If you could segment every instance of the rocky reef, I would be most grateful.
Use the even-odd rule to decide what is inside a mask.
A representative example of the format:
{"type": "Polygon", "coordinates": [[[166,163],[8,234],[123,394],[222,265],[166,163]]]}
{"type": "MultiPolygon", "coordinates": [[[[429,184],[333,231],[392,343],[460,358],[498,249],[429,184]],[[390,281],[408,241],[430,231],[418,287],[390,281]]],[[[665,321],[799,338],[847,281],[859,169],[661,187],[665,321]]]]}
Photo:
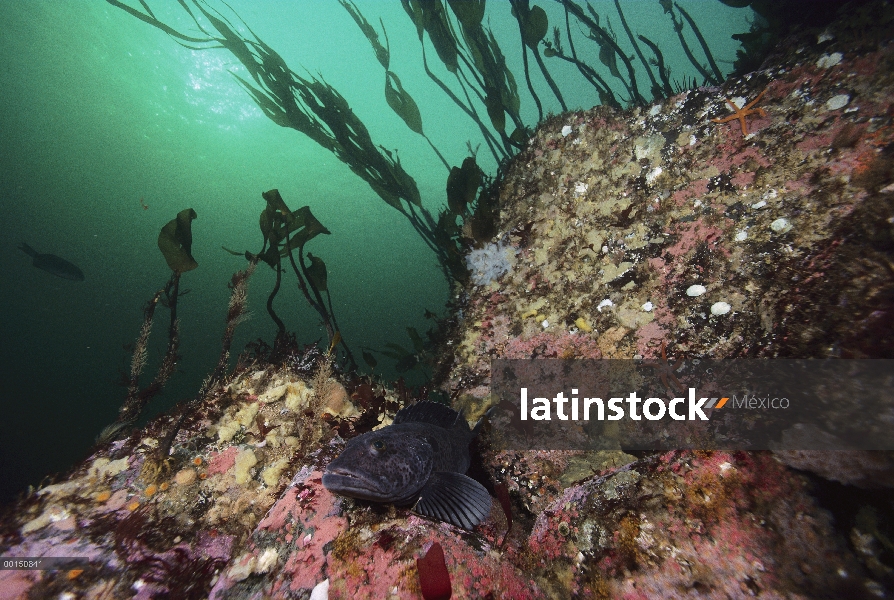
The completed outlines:
{"type": "MultiPolygon", "coordinates": [[[[352,435],[387,423],[408,396],[369,382],[343,381],[323,367],[311,378],[283,366],[254,364],[211,388],[183,423],[163,461],[155,453],[174,417],[161,417],[125,440],[104,445],[72,472],[9,506],[0,527],[0,555],[8,557],[77,556],[86,564],[58,570],[0,570],[0,598],[319,598],[354,597],[385,598],[809,598],[882,597],[894,588],[890,540],[868,513],[845,533],[816,501],[809,480],[789,464],[831,480],[866,486],[892,486],[894,460],[881,453],[766,453],[681,451],[635,457],[620,451],[509,451],[492,449],[486,429],[476,445],[472,474],[495,493],[490,518],[472,532],[421,518],[409,510],[333,496],[321,484],[321,472],[352,435]]],[[[472,421],[486,408],[493,358],[792,357],[891,358],[894,353],[894,68],[894,14],[887,3],[866,5],[824,31],[803,31],[781,43],[761,69],[718,87],[692,89],[657,105],[624,112],[604,107],[554,116],[543,122],[499,182],[499,217],[491,254],[477,257],[483,274],[459,292],[458,324],[441,358],[451,396],[472,421]]]]}

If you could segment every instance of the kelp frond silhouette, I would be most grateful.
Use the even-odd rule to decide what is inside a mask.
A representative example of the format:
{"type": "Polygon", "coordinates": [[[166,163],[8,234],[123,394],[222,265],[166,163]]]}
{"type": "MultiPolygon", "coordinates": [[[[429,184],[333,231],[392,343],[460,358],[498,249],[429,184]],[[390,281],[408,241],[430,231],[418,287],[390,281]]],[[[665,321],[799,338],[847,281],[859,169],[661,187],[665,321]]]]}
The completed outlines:
{"type": "Polygon", "coordinates": [[[342,338],[335,314],[328,286],[327,268],[322,258],[305,251],[306,244],[321,233],[327,235],[331,233],[312,213],[308,205],[293,211],[289,209],[278,190],[274,189],[261,194],[266,203],[259,220],[263,241],[261,250],[257,253],[246,251],[242,253],[224,247],[223,249],[235,255],[244,255],[252,266],[262,260],[277,272],[275,283],[267,301],[267,310],[278,329],[274,345],[275,353],[284,342],[288,345],[289,336],[284,323],[272,306],[281,286],[285,258],[295,274],[299,288],[309,305],[317,312],[327,333],[330,353],[338,346],[344,354],[347,369],[355,369],[356,362],[349,348],[342,338]]]}
{"type": "Polygon", "coordinates": [[[97,443],[106,443],[122,437],[137,421],[143,410],[150,400],[162,392],[165,385],[174,372],[179,358],[180,328],[177,316],[178,299],[189,291],[180,292],[180,280],[183,273],[197,268],[198,264],[191,254],[192,238],[191,222],[198,217],[193,209],[184,209],[161,229],[158,238],[158,247],[173,273],[163,288],[156,292],[144,308],[144,317],[140,332],[134,345],[130,374],[127,380],[128,392],[115,421],[104,429],[97,438],[97,443]],[[153,326],[155,311],[159,303],[167,307],[170,314],[167,349],[155,376],[149,385],[141,389],[139,379],[147,363],[149,337],[153,326]]]}
{"type": "MultiPolygon", "coordinates": [[[[230,18],[204,0],[182,0],[178,2],[200,33],[185,33],[157,18],[145,0],[136,9],[118,0],[106,1],[169,35],[177,42],[190,49],[226,48],[245,68],[249,77],[232,74],[268,118],[279,125],[303,133],[336,156],[367,183],[378,196],[406,218],[437,257],[448,281],[464,280],[467,274],[462,260],[457,258],[472,240],[462,235],[474,218],[480,226],[495,211],[483,197],[468,204],[472,211],[463,214],[449,208],[435,217],[422,204],[417,184],[402,166],[397,153],[374,143],[364,123],[355,115],[346,99],[320,76],[299,75],[229,7],[230,18]]],[[[413,23],[420,41],[423,67],[429,78],[472,120],[498,165],[521,150],[531,131],[521,118],[521,96],[514,76],[492,30],[485,23],[485,0],[400,0],[405,11],[413,23]],[[426,36],[443,66],[456,83],[451,87],[432,70],[426,48],[426,36]]],[[[633,55],[622,47],[607,18],[603,18],[586,2],[585,7],[572,0],[558,0],[565,12],[564,42],[560,28],[554,27],[551,41],[547,37],[551,27],[545,10],[527,0],[510,0],[509,7],[518,25],[526,86],[542,120],[545,112],[531,79],[528,57],[532,55],[543,78],[563,110],[568,110],[563,94],[546,67],[543,57],[560,59],[573,64],[596,89],[601,102],[619,108],[625,103],[642,106],[675,93],[669,68],[658,45],[643,35],[635,35],[628,23],[619,0],[613,2],[633,55]],[[573,37],[572,21],[579,33],[598,45],[599,69],[580,58],[573,37]],[[650,82],[650,94],[641,90],[635,59],[650,82]],[[611,85],[623,87],[624,99],[611,85]]],[[[382,22],[383,41],[352,0],[339,0],[368,40],[385,73],[385,100],[411,131],[423,135],[446,168],[451,166],[426,135],[420,108],[391,67],[391,48],[382,22]]],[[[723,76],[692,16],[672,0],[660,0],[686,56],[706,83],[719,84],[723,76]],[[708,64],[701,64],[683,34],[686,24],[697,39],[708,64]]]]}
{"type": "Polygon", "coordinates": [[[404,170],[396,153],[374,143],[364,123],[355,115],[346,99],[321,77],[301,76],[290,69],[280,55],[264,42],[243,22],[242,27],[249,33],[243,36],[231,20],[202,0],[179,2],[203,36],[187,35],[158,19],[145,2],[140,2],[144,12],[116,0],[106,1],[166,33],[183,46],[195,50],[225,48],[247,69],[249,79],[232,74],[269,119],[281,126],[299,131],[333,154],[366,182],[379,197],[406,217],[417,232],[436,254],[448,278],[453,279],[463,274],[451,272],[444,248],[439,247],[440,238],[436,231],[437,221],[423,206],[415,180],[404,170]]]}

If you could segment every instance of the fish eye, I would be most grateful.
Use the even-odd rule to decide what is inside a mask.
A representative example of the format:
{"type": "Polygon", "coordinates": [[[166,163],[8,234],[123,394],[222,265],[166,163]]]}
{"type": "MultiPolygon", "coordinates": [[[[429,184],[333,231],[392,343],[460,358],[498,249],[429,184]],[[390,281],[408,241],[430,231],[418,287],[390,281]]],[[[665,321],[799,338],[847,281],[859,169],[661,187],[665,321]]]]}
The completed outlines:
{"type": "Polygon", "coordinates": [[[380,451],[386,449],[386,442],[380,439],[376,439],[372,444],[374,448],[375,449],[380,451]]]}

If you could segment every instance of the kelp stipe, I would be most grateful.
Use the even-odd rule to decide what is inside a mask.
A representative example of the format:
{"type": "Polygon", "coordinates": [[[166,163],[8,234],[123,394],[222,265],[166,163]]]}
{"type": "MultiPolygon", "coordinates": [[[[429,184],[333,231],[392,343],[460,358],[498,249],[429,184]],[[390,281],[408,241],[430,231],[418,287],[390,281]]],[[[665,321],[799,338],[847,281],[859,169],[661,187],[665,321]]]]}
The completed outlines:
{"type": "Polygon", "coordinates": [[[527,55],[529,49],[532,52],[543,76],[552,91],[561,105],[563,112],[567,112],[568,108],[558,87],[546,68],[538,49],[539,45],[549,31],[548,19],[544,10],[538,6],[530,7],[528,0],[511,0],[512,12],[518,23],[523,46],[522,53],[524,69],[529,91],[538,107],[539,122],[543,120],[543,111],[530,79],[527,55]]]}
{"type": "Polygon", "coordinates": [[[228,286],[231,290],[231,296],[228,305],[226,317],[226,324],[222,340],[221,352],[215,369],[203,382],[197,395],[180,406],[180,413],[168,431],[161,439],[156,451],[147,458],[142,474],[143,478],[148,481],[154,481],[161,474],[167,471],[171,447],[177,434],[184,425],[188,417],[194,417],[200,402],[216,387],[222,383],[226,375],[233,336],[238,325],[246,320],[249,315],[247,308],[247,284],[257,265],[257,260],[251,260],[247,268],[234,274],[228,286]]]}
{"type": "MultiPolygon", "coordinates": [[[[616,100],[608,82],[591,67],[578,59],[571,34],[571,16],[588,29],[586,36],[599,45],[599,60],[624,87],[628,94],[628,103],[641,106],[669,97],[680,90],[671,85],[671,71],[658,45],[644,35],[635,35],[628,23],[619,0],[615,0],[615,6],[624,31],[651,84],[651,100],[641,93],[637,79],[637,72],[633,62],[618,43],[617,38],[610,26],[603,27],[598,13],[588,3],[586,11],[572,0],[557,0],[563,5],[566,15],[566,33],[571,53],[570,57],[563,52],[563,44],[558,28],[554,29],[554,39],[542,41],[547,49],[546,56],[555,57],[575,64],[581,73],[598,91],[603,103],[616,106],[616,100]],[[655,58],[647,58],[637,41],[642,41],[652,52],[655,58]],[[624,72],[619,68],[618,61],[624,66],[624,72]]],[[[719,85],[723,80],[723,76],[704,37],[693,18],[680,5],[669,0],[659,0],[664,12],[670,16],[672,27],[677,36],[685,56],[702,77],[704,84],[719,85]],[[688,24],[700,45],[708,65],[703,65],[695,56],[684,36],[684,21],[688,24]],[[681,13],[681,20],[674,11],[674,6],[681,13]]]]}
{"type": "Polygon", "coordinates": [[[117,419],[99,434],[97,443],[107,443],[119,438],[136,423],[142,411],[151,399],[160,393],[175,369],[179,356],[179,322],[177,318],[178,298],[188,292],[180,292],[179,286],[182,273],[197,268],[198,264],[191,254],[192,235],[191,223],[197,216],[193,209],[185,209],[161,229],[158,239],[158,246],[172,272],[167,284],[153,296],[144,309],[143,325],[134,347],[128,383],[128,393],[120,409],[117,419]],[[154,379],[147,387],[140,389],[139,378],[146,365],[148,352],[147,346],[154,320],[154,314],[159,302],[166,306],[170,313],[167,349],[154,379]]]}
{"type": "Polygon", "coordinates": [[[308,205],[291,212],[277,189],[261,193],[267,204],[259,219],[263,242],[261,250],[256,254],[249,251],[242,253],[224,248],[228,252],[237,255],[244,255],[253,264],[260,260],[266,263],[276,271],[276,282],[267,300],[267,309],[278,329],[274,345],[274,354],[279,343],[288,343],[288,336],[284,324],[273,309],[273,301],[280,289],[283,269],[283,259],[287,258],[297,279],[298,286],[307,301],[320,317],[328,336],[330,352],[338,346],[343,351],[347,369],[355,369],[356,362],[350,350],[342,338],[335,315],[328,286],[328,277],[325,263],[321,258],[308,252],[305,259],[305,244],[318,235],[331,233],[312,213],[308,205]]]}
{"type": "Polygon", "coordinates": [[[404,88],[397,74],[390,70],[390,52],[387,35],[384,24],[380,21],[385,39],[385,46],[381,44],[377,33],[365,18],[354,3],[349,0],[339,0],[340,4],[347,10],[369,41],[379,62],[385,70],[385,95],[386,101],[391,108],[412,131],[422,136],[427,142],[447,169],[450,170],[450,165],[424,132],[421,114],[415,101],[409,93],[404,88]]]}

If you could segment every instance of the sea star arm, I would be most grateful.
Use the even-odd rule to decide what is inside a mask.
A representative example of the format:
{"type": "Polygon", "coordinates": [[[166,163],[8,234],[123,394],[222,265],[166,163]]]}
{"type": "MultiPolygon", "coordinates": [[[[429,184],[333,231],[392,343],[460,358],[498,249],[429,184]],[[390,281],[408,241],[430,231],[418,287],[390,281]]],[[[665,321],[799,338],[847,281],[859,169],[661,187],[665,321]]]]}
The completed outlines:
{"type": "Polygon", "coordinates": [[[735,119],[739,120],[743,135],[748,135],[746,117],[750,115],[758,115],[762,117],[766,117],[766,112],[762,107],[754,108],[755,104],[760,101],[767,89],[764,89],[750,102],[746,104],[743,108],[739,108],[734,102],[728,98],[725,99],[735,113],[724,118],[714,118],[710,121],[717,123],[725,123],[735,119]]]}

